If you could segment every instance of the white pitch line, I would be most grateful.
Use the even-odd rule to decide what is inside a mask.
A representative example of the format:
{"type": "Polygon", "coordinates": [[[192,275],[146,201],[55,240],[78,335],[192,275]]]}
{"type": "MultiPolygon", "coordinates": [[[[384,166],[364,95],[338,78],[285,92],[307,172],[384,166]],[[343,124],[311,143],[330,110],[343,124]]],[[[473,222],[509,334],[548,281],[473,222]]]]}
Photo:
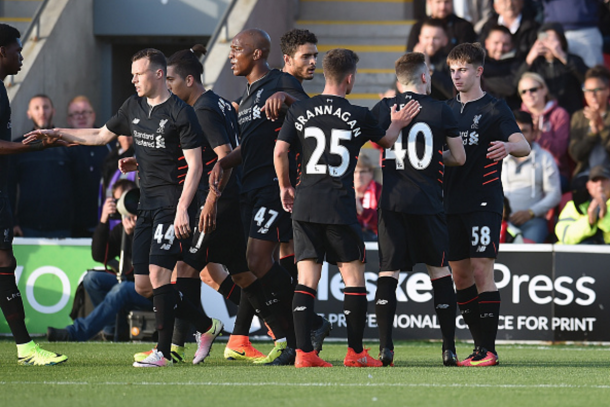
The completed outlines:
{"type": "Polygon", "coordinates": [[[142,386],[216,386],[220,387],[227,386],[247,386],[254,387],[277,386],[308,387],[376,387],[415,388],[419,387],[430,388],[455,388],[459,387],[482,388],[521,388],[526,389],[530,388],[535,389],[545,388],[556,389],[572,388],[577,389],[581,388],[594,389],[610,389],[610,385],[581,385],[565,384],[561,383],[557,384],[539,384],[535,385],[515,384],[490,384],[456,383],[443,384],[435,383],[294,383],[272,382],[246,382],[240,383],[236,382],[232,383],[228,382],[120,382],[84,382],[50,381],[39,382],[31,381],[16,381],[12,382],[4,381],[0,381],[0,385],[58,385],[81,386],[91,386],[95,385],[108,386],[126,385],[131,386],[137,385],[142,386]]]}

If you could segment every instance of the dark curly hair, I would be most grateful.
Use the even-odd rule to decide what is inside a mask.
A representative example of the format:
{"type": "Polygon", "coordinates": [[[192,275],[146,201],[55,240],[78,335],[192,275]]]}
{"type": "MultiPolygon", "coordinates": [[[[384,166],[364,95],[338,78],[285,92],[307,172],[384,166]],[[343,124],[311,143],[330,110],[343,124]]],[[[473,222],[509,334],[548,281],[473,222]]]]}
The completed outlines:
{"type": "Polygon", "coordinates": [[[287,32],[281,37],[280,42],[280,46],[283,54],[293,57],[296,52],[298,47],[308,43],[317,44],[318,41],[316,36],[308,30],[298,29],[294,29],[287,32]]]}

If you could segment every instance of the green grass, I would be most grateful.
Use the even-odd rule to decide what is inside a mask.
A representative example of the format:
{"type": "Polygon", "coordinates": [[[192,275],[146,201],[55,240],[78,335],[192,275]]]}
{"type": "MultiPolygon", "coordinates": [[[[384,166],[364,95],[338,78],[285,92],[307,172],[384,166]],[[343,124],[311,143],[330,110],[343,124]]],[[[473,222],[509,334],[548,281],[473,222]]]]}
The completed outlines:
{"type": "MultiPolygon", "coordinates": [[[[53,367],[23,367],[16,364],[16,347],[8,340],[0,341],[0,398],[2,406],[127,406],[142,407],[165,406],[238,406],[242,407],[307,406],[441,406],[445,407],[472,406],[608,406],[610,397],[609,368],[610,348],[598,346],[562,346],[504,345],[498,347],[501,365],[489,368],[443,368],[440,358],[440,343],[402,342],[396,345],[396,366],[392,368],[346,368],[341,365],[346,349],[346,344],[325,344],[321,357],[337,366],[329,369],[296,369],[292,367],[257,367],[244,362],[227,361],[222,358],[223,343],[216,344],[205,364],[196,366],[189,363],[166,369],[138,369],[131,367],[132,354],[149,348],[149,344],[78,343],[40,343],[46,349],[67,354],[70,359],[66,364],[53,367]]],[[[458,356],[465,357],[470,353],[470,345],[461,342],[458,346],[458,356]]],[[[266,343],[257,343],[257,347],[265,353],[272,347],[266,343]]],[[[187,357],[192,356],[195,345],[187,346],[187,357]]],[[[372,355],[376,355],[377,344],[369,344],[372,355]]]]}

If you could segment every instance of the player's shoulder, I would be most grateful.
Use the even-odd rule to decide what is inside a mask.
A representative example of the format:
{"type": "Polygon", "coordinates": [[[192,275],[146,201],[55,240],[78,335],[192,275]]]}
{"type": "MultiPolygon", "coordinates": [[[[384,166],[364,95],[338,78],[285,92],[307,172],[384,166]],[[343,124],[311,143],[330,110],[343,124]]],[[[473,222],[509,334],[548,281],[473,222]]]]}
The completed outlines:
{"type": "Polygon", "coordinates": [[[270,73],[271,77],[275,80],[278,87],[286,88],[293,88],[304,92],[301,84],[294,76],[290,74],[277,69],[273,69],[270,73]]]}

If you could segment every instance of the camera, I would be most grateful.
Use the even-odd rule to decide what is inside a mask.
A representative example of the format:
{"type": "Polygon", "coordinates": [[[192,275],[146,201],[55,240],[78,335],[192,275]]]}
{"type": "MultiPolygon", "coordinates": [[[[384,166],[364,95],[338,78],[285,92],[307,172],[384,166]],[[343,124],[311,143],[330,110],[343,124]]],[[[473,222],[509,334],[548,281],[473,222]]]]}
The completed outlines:
{"type": "Polygon", "coordinates": [[[132,216],[137,215],[137,210],[140,198],[140,191],[137,187],[123,193],[117,202],[117,211],[120,215],[125,216],[132,216]]]}

